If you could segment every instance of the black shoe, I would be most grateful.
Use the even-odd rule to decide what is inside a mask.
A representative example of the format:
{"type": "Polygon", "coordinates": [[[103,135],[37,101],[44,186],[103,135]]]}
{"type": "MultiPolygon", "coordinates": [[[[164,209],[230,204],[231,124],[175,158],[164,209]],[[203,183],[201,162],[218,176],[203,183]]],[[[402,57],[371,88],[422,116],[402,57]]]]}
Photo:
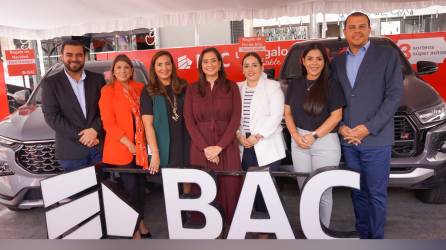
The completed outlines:
{"type": "Polygon", "coordinates": [[[200,197],[200,195],[198,194],[186,193],[184,193],[180,195],[180,199],[196,199],[200,197]]]}
{"type": "Polygon", "coordinates": [[[152,234],[149,232],[145,234],[141,234],[143,233],[139,234],[141,235],[141,238],[143,238],[147,239],[152,238],[152,234]]]}

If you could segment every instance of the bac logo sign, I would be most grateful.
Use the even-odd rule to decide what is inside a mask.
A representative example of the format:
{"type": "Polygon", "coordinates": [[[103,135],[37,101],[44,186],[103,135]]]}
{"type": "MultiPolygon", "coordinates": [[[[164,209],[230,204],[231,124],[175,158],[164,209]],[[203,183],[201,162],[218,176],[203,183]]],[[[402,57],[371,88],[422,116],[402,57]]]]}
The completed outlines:
{"type": "Polygon", "coordinates": [[[45,211],[48,236],[49,239],[98,239],[112,236],[123,237],[132,237],[135,228],[138,215],[135,211],[116,195],[107,185],[103,184],[98,187],[94,166],[56,176],[41,181],[41,185],[45,211]]]}
{"type": "MultiPolygon", "coordinates": [[[[98,239],[113,236],[120,236],[131,237],[135,228],[138,214],[116,195],[103,183],[98,190],[94,166],[84,169],[56,176],[42,181],[41,185],[46,213],[46,219],[49,239],[98,239]],[[63,200],[71,197],[72,201],[62,205],[57,205],[63,200]]],[[[170,239],[215,239],[221,234],[223,227],[223,219],[218,209],[212,205],[216,197],[217,189],[215,179],[210,173],[196,169],[187,169],[165,168],[162,172],[163,187],[169,236],[170,239]],[[195,211],[204,215],[206,223],[202,228],[190,228],[184,226],[181,218],[182,211],[195,211]],[[180,198],[179,183],[194,183],[200,187],[201,195],[197,198],[180,198]]],[[[277,190],[274,180],[269,172],[256,172],[247,172],[227,239],[244,239],[249,232],[274,233],[278,239],[294,239],[295,237],[277,190]],[[250,218],[257,189],[259,188],[264,199],[269,216],[268,219],[250,218]]],[[[319,207],[320,199],[324,191],[332,187],[341,186],[359,189],[360,185],[359,173],[342,169],[325,168],[307,178],[300,199],[300,218],[302,230],[307,239],[335,239],[322,228],[319,216],[319,207]]]]}
{"type": "MultiPolygon", "coordinates": [[[[185,169],[163,168],[162,173],[166,212],[170,239],[216,239],[222,231],[223,223],[221,214],[212,204],[216,197],[217,189],[215,180],[210,173],[195,169],[185,169]],[[181,211],[197,211],[204,215],[206,223],[203,228],[187,228],[182,225],[181,211]],[[180,198],[178,187],[180,183],[194,183],[200,187],[201,193],[200,197],[193,199],[184,199],[180,198]]],[[[227,239],[245,239],[246,233],[250,232],[257,233],[274,233],[278,239],[294,239],[295,237],[277,190],[274,181],[269,172],[256,172],[247,172],[227,239]],[[262,192],[270,219],[252,219],[251,215],[257,188],[262,192]]],[[[334,239],[334,237],[327,234],[320,223],[319,212],[320,199],[324,191],[332,187],[341,186],[360,189],[360,178],[359,173],[346,170],[326,168],[306,179],[300,199],[300,219],[302,229],[307,239],[334,239]]]]}
{"type": "Polygon", "coordinates": [[[181,70],[188,69],[190,69],[192,64],[192,60],[185,55],[178,57],[177,62],[178,60],[178,66],[177,68],[181,70]]]}

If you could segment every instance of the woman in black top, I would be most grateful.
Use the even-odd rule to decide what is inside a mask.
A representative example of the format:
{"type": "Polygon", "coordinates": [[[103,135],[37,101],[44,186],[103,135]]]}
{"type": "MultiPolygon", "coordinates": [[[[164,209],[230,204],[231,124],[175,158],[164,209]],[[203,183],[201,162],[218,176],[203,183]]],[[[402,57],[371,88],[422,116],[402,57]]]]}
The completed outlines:
{"type": "MultiPolygon", "coordinates": [[[[302,77],[292,80],[289,84],[285,99],[285,121],[292,138],[292,155],[294,170],[298,172],[310,173],[322,167],[333,166],[338,166],[340,161],[341,153],[339,138],[336,132],[338,125],[342,118],[342,109],[346,102],[340,84],[330,77],[329,68],[329,62],[326,50],[321,44],[315,42],[308,45],[303,52],[301,60],[302,64],[302,77]]],[[[321,222],[328,228],[330,221],[332,205],[332,194],[331,190],[326,190],[321,198],[320,209],[321,222]]],[[[298,182],[301,189],[306,177],[298,177],[298,182]]]]}
{"type": "Polygon", "coordinates": [[[149,169],[152,174],[158,173],[159,167],[172,166],[178,167],[187,165],[189,156],[189,137],[184,124],[183,113],[183,103],[185,90],[187,86],[187,82],[177,76],[176,68],[171,54],[166,51],[159,51],[153,57],[151,61],[148,86],[142,92],[140,101],[141,105],[141,113],[151,154],[149,169]]]}

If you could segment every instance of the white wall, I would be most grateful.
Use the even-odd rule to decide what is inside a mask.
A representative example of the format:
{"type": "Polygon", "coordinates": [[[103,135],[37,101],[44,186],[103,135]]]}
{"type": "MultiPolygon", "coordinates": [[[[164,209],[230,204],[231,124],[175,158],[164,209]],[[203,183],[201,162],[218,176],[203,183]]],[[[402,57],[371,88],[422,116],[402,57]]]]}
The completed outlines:
{"type": "Polygon", "coordinates": [[[244,19],[244,36],[247,37],[251,37],[257,35],[254,32],[253,19],[244,19]]]}
{"type": "Polygon", "coordinates": [[[231,42],[231,37],[230,22],[228,21],[221,21],[223,22],[204,24],[206,25],[199,25],[198,27],[199,41],[199,45],[209,45],[226,44],[230,44],[231,42]]]}
{"type": "Polygon", "coordinates": [[[192,46],[194,45],[195,35],[194,26],[168,26],[160,28],[159,27],[160,44],[160,48],[166,48],[179,47],[192,46]]]}
{"type": "Polygon", "coordinates": [[[231,38],[230,21],[220,21],[222,22],[211,23],[207,24],[197,25],[198,37],[198,43],[196,43],[195,36],[195,26],[191,25],[187,26],[169,26],[163,27],[159,29],[160,41],[160,48],[165,48],[180,47],[202,45],[208,45],[227,44],[231,43],[231,38]]]}

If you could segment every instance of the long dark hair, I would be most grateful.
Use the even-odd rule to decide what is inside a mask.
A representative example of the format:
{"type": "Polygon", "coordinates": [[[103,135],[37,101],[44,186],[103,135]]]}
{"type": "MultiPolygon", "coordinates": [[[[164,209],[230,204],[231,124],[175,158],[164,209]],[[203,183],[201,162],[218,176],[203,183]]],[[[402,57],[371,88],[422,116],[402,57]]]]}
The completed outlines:
{"type": "Polygon", "coordinates": [[[111,83],[113,83],[116,79],[116,77],[114,75],[114,69],[116,64],[121,61],[127,63],[130,67],[132,70],[132,74],[129,80],[133,80],[134,68],[133,64],[131,60],[127,55],[123,54],[118,54],[114,59],[112,63],[111,72],[110,84],[111,83]]]}
{"type": "Polygon", "coordinates": [[[206,93],[205,89],[205,85],[207,81],[202,66],[203,58],[204,54],[211,52],[215,54],[217,58],[217,59],[221,64],[220,68],[218,72],[218,77],[222,83],[225,87],[226,91],[229,92],[230,90],[230,82],[226,80],[226,74],[224,69],[224,65],[222,57],[218,50],[214,47],[208,47],[201,52],[198,63],[198,71],[199,75],[198,88],[199,93],[201,97],[204,97],[206,93]]]}
{"type": "Polygon", "coordinates": [[[329,61],[327,53],[325,47],[319,43],[315,42],[309,44],[305,49],[302,54],[300,62],[302,63],[302,75],[306,78],[307,74],[307,70],[303,64],[303,61],[306,55],[312,50],[319,50],[323,56],[324,62],[324,66],[319,77],[316,80],[310,90],[303,104],[303,108],[306,113],[316,116],[321,114],[326,104],[327,93],[329,77],[330,74],[329,69],[329,61]]]}
{"type": "Polygon", "coordinates": [[[149,80],[147,90],[150,96],[159,95],[168,95],[165,87],[160,80],[155,72],[155,68],[156,60],[162,56],[166,56],[170,59],[172,67],[171,82],[172,88],[175,95],[180,95],[183,91],[187,84],[185,80],[178,77],[177,72],[176,66],[173,59],[172,55],[168,51],[162,50],[154,54],[151,60],[149,74],[149,80]]]}

